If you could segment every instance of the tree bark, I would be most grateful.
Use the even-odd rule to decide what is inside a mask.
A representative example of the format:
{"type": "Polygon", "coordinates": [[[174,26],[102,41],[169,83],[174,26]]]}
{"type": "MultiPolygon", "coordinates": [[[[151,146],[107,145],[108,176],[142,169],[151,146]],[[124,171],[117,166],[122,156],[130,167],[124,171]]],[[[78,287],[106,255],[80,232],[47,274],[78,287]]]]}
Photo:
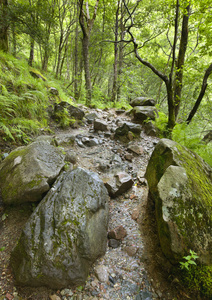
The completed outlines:
{"type": "Polygon", "coordinates": [[[30,53],[28,62],[29,66],[33,66],[32,65],[34,58],[34,45],[35,43],[33,38],[31,36],[30,39],[30,53]]]}
{"type": "Polygon", "coordinates": [[[186,50],[187,50],[188,38],[188,24],[190,12],[190,2],[189,4],[186,8],[186,12],[183,17],[180,45],[179,50],[178,58],[176,66],[175,83],[174,101],[175,103],[175,118],[176,120],[179,112],[181,99],[182,88],[183,86],[183,75],[186,50]]]}
{"type": "Polygon", "coordinates": [[[79,11],[80,9],[79,16],[79,21],[82,31],[83,35],[82,42],[82,48],[84,64],[85,77],[86,89],[86,105],[90,106],[91,102],[92,94],[92,89],[90,72],[89,59],[89,48],[90,34],[96,17],[99,0],[96,0],[96,2],[92,18],[90,18],[88,2],[86,0],[86,13],[83,8],[84,2],[84,0],[79,0],[79,11]]]}
{"type": "Polygon", "coordinates": [[[4,51],[2,52],[7,52],[9,51],[8,34],[8,27],[9,29],[8,20],[8,11],[7,13],[8,7],[8,0],[0,0],[1,19],[0,22],[0,50],[4,51]]]}
{"type": "Polygon", "coordinates": [[[112,93],[111,98],[111,102],[115,102],[117,93],[117,88],[118,70],[118,36],[119,18],[120,1],[118,1],[118,6],[116,11],[115,28],[115,35],[114,52],[114,63],[113,80],[112,93]]]}
{"type": "Polygon", "coordinates": [[[189,124],[196,113],[204,96],[205,92],[207,88],[207,82],[208,78],[212,72],[212,63],[207,69],[205,72],[205,73],[202,84],[201,89],[201,90],[197,99],[194,106],[189,115],[186,121],[187,124],[189,124]]]}

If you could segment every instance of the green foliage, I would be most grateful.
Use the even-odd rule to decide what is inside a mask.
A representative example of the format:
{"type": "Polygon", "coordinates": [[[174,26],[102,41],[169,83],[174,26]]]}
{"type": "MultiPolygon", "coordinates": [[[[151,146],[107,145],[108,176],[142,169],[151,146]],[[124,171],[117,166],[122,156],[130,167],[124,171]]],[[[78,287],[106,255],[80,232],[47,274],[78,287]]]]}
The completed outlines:
{"type": "Polygon", "coordinates": [[[196,124],[192,123],[188,125],[185,123],[181,123],[183,124],[177,124],[174,128],[172,134],[172,139],[182,145],[190,149],[195,152],[199,155],[211,166],[212,166],[212,154],[211,156],[212,150],[212,145],[211,143],[205,144],[202,139],[203,138],[202,134],[199,130],[200,127],[196,124]]]}
{"type": "Polygon", "coordinates": [[[182,278],[182,282],[185,287],[190,289],[193,292],[197,292],[201,294],[202,296],[211,297],[212,295],[212,266],[195,265],[191,267],[193,268],[185,269],[183,270],[181,274],[182,278]]]}
{"type": "Polygon", "coordinates": [[[0,251],[4,251],[5,249],[5,247],[1,247],[0,250],[0,251]]]}
{"type": "Polygon", "coordinates": [[[180,262],[181,266],[181,269],[185,269],[190,270],[188,269],[192,266],[190,265],[196,265],[196,262],[195,261],[198,257],[194,251],[190,250],[190,255],[186,256],[183,257],[185,261],[186,262],[180,262]]]}
{"type": "Polygon", "coordinates": [[[158,114],[158,118],[157,116],[154,122],[153,120],[153,124],[159,129],[159,134],[162,139],[165,135],[166,137],[167,127],[168,119],[167,115],[162,112],[159,111],[158,114]]]}

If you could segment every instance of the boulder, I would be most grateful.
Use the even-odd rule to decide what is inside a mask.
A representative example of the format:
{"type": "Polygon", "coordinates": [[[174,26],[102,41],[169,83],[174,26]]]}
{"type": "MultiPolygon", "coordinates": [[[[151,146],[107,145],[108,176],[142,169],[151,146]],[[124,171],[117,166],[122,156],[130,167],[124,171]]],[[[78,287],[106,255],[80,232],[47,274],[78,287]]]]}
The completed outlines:
{"type": "Polygon", "coordinates": [[[61,146],[74,145],[75,141],[75,136],[72,134],[69,133],[65,134],[60,134],[54,137],[56,138],[54,138],[56,146],[61,146]]]}
{"type": "Polygon", "coordinates": [[[138,97],[134,99],[130,102],[130,104],[132,107],[139,106],[155,106],[156,103],[154,99],[146,97],[138,97]]]}
{"type": "Polygon", "coordinates": [[[52,188],[35,210],[25,226],[17,245],[14,249],[11,255],[11,262],[17,283],[22,285],[37,286],[46,286],[55,289],[59,289],[71,286],[78,286],[84,284],[89,272],[89,269],[96,259],[105,253],[107,242],[108,212],[108,194],[106,189],[96,173],[85,170],[80,167],[74,170],[60,175],[52,188]]]}
{"type": "Polygon", "coordinates": [[[49,141],[36,141],[25,147],[20,147],[10,153],[0,165],[0,185],[3,202],[6,204],[17,204],[27,202],[34,202],[39,201],[43,198],[43,194],[47,192],[62,170],[65,164],[64,160],[65,157],[61,150],[49,144],[49,141]]]}
{"type": "Polygon", "coordinates": [[[77,120],[82,120],[85,114],[83,110],[68,103],[69,102],[62,101],[59,103],[55,103],[54,106],[54,114],[58,115],[56,114],[59,112],[65,111],[64,110],[65,108],[68,112],[69,117],[72,117],[77,120]]]}
{"type": "Polygon", "coordinates": [[[148,119],[153,120],[155,120],[157,113],[157,109],[155,107],[151,106],[135,106],[133,110],[134,119],[139,122],[142,123],[148,119]]]}
{"type": "Polygon", "coordinates": [[[115,131],[114,138],[117,139],[121,140],[123,142],[128,142],[128,141],[133,139],[134,137],[134,133],[136,136],[139,135],[141,133],[142,129],[141,125],[129,122],[125,122],[124,124],[121,124],[121,126],[117,127],[115,131]],[[130,135],[132,135],[132,139],[131,137],[130,135]]]}
{"type": "Polygon", "coordinates": [[[102,176],[102,178],[103,182],[104,182],[109,194],[111,197],[115,197],[122,194],[132,187],[133,183],[133,181],[131,175],[130,175],[125,172],[118,172],[115,174],[109,173],[106,175],[102,176]]]}
{"type": "Polygon", "coordinates": [[[94,130],[96,131],[100,130],[98,131],[107,131],[108,129],[107,123],[106,122],[99,119],[95,119],[94,122],[94,130]]]}
{"type": "Polygon", "coordinates": [[[173,141],[166,139],[162,139],[156,146],[153,152],[148,165],[145,176],[148,182],[150,194],[150,198],[155,202],[156,217],[159,237],[162,250],[168,259],[173,263],[179,263],[184,255],[188,254],[190,249],[195,251],[199,257],[200,262],[207,265],[212,265],[212,217],[212,170],[198,155],[173,141]]]}

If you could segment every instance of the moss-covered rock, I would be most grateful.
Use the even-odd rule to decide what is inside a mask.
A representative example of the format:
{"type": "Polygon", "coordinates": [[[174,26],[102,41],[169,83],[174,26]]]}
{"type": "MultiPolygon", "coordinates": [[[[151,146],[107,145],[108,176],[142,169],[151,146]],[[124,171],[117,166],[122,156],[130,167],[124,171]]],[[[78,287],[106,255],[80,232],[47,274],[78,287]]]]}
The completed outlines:
{"type": "Polygon", "coordinates": [[[84,283],[89,273],[89,268],[97,258],[105,253],[107,241],[108,211],[108,193],[103,183],[99,178],[97,174],[80,168],[74,170],[60,175],[52,188],[38,206],[32,215],[24,228],[20,239],[11,256],[11,261],[17,282],[22,285],[39,286],[45,285],[54,289],[58,289],[70,286],[78,286],[84,283]]]}
{"type": "Polygon", "coordinates": [[[17,204],[27,202],[35,202],[41,200],[44,194],[48,191],[55,180],[60,173],[65,164],[65,157],[61,150],[51,145],[46,141],[37,141],[25,147],[20,147],[10,153],[0,165],[0,186],[3,202],[6,204],[17,204]]]}
{"type": "Polygon", "coordinates": [[[166,139],[162,139],[157,145],[150,159],[145,176],[149,184],[150,196],[155,202],[158,231],[160,241],[163,252],[171,262],[177,263],[188,253],[190,248],[198,254],[200,262],[208,265],[212,265],[212,177],[211,179],[212,170],[199,156],[173,141],[166,139]]]}

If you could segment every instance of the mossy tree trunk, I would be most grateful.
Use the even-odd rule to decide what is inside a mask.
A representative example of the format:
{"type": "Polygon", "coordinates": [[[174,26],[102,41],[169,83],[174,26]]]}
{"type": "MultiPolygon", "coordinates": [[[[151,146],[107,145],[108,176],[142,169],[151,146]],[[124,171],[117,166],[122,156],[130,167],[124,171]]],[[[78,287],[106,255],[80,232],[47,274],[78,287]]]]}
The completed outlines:
{"type": "Polygon", "coordinates": [[[83,35],[82,42],[84,67],[85,76],[86,90],[86,105],[90,106],[91,102],[92,94],[91,75],[90,75],[89,54],[89,47],[90,37],[91,31],[93,27],[94,21],[96,17],[99,0],[96,0],[95,4],[92,19],[90,16],[88,1],[80,0],[79,1],[79,21],[82,31],[83,35]]]}
{"type": "Polygon", "coordinates": [[[0,19],[1,17],[0,24],[0,50],[5,51],[3,52],[7,52],[9,51],[8,34],[8,27],[9,29],[8,20],[8,0],[0,0],[0,19]]]}

